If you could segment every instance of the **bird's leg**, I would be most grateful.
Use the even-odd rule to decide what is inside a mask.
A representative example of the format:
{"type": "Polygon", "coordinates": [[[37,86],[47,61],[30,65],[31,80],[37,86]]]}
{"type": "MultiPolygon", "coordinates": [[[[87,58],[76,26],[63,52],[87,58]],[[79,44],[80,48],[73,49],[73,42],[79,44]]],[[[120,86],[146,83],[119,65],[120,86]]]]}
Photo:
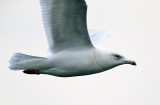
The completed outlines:
{"type": "Polygon", "coordinates": [[[22,71],[27,74],[35,74],[39,75],[40,74],[39,70],[33,69],[29,69],[22,71]]]}

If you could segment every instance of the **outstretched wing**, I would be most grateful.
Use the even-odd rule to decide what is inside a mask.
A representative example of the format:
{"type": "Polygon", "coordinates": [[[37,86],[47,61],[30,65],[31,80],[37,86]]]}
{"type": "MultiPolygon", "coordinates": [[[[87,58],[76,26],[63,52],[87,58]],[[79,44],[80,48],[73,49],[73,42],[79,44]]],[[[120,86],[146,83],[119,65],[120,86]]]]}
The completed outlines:
{"type": "Polygon", "coordinates": [[[83,0],[40,0],[41,7],[42,13],[42,17],[47,38],[50,51],[55,53],[63,50],[70,49],[78,49],[88,47],[92,47],[92,44],[90,40],[87,28],[86,22],[86,18],[87,6],[85,1],[83,0]]]}
{"type": "Polygon", "coordinates": [[[89,35],[91,39],[91,43],[92,41],[93,45],[95,45],[99,46],[103,41],[104,40],[110,36],[111,34],[111,32],[104,30],[89,30],[89,35]]]}

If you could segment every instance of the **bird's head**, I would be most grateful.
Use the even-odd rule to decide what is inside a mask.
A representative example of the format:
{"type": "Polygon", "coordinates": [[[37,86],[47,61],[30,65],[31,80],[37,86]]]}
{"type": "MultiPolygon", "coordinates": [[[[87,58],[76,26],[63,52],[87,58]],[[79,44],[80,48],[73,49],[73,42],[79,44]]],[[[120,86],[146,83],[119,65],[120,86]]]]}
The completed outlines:
{"type": "Polygon", "coordinates": [[[104,54],[103,59],[104,64],[103,64],[106,69],[109,69],[120,65],[127,64],[136,65],[136,62],[132,60],[128,59],[124,56],[121,54],[107,49],[106,51],[105,49],[105,54],[103,53],[104,54]]]}
{"type": "Polygon", "coordinates": [[[132,60],[127,59],[127,58],[122,55],[118,53],[112,52],[110,56],[110,59],[112,59],[112,63],[116,64],[114,65],[118,65],[127,64],[136,65],[136,62],[132,60]]]}

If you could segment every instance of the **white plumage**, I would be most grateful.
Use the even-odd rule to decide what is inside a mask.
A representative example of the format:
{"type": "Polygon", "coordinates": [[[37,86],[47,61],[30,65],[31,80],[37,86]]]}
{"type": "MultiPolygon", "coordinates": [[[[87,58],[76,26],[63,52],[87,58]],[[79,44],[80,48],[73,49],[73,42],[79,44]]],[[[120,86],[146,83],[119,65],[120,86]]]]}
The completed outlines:
{"type": "Polygon", "coordinates": [[[137,65],[134,61],[129,60],[123,56],[117,53],[104,48],[98,47],[104,39],[110,35],[110,33],[106,31],[96,31],[94,30],[88,31],[86,21],[87,6],[85,0],[40,0],[41,7],[42,11],[42,17],[46,34],[51,55],[47,57],[38,57],[17,53],[13,55],[10,61],[10,69],[15,70],[24,70],[24,73],[31,74],[48,74],[56,76],[65,77],[77,76],[86,75],[97,73],[107,70],[122,64],[128,64],[137,65]]]}

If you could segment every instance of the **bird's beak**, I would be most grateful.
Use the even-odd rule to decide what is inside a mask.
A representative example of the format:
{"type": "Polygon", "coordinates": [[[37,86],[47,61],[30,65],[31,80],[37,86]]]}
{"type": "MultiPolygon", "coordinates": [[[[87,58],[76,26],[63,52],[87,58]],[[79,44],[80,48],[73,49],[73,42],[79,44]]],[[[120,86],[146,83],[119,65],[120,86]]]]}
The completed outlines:
{"type": "Polygon", "coordinates": [[[127,63],[133,65],[137,66],[136,65],[136,62],[131,60],[128,60],[127,63]]]}

